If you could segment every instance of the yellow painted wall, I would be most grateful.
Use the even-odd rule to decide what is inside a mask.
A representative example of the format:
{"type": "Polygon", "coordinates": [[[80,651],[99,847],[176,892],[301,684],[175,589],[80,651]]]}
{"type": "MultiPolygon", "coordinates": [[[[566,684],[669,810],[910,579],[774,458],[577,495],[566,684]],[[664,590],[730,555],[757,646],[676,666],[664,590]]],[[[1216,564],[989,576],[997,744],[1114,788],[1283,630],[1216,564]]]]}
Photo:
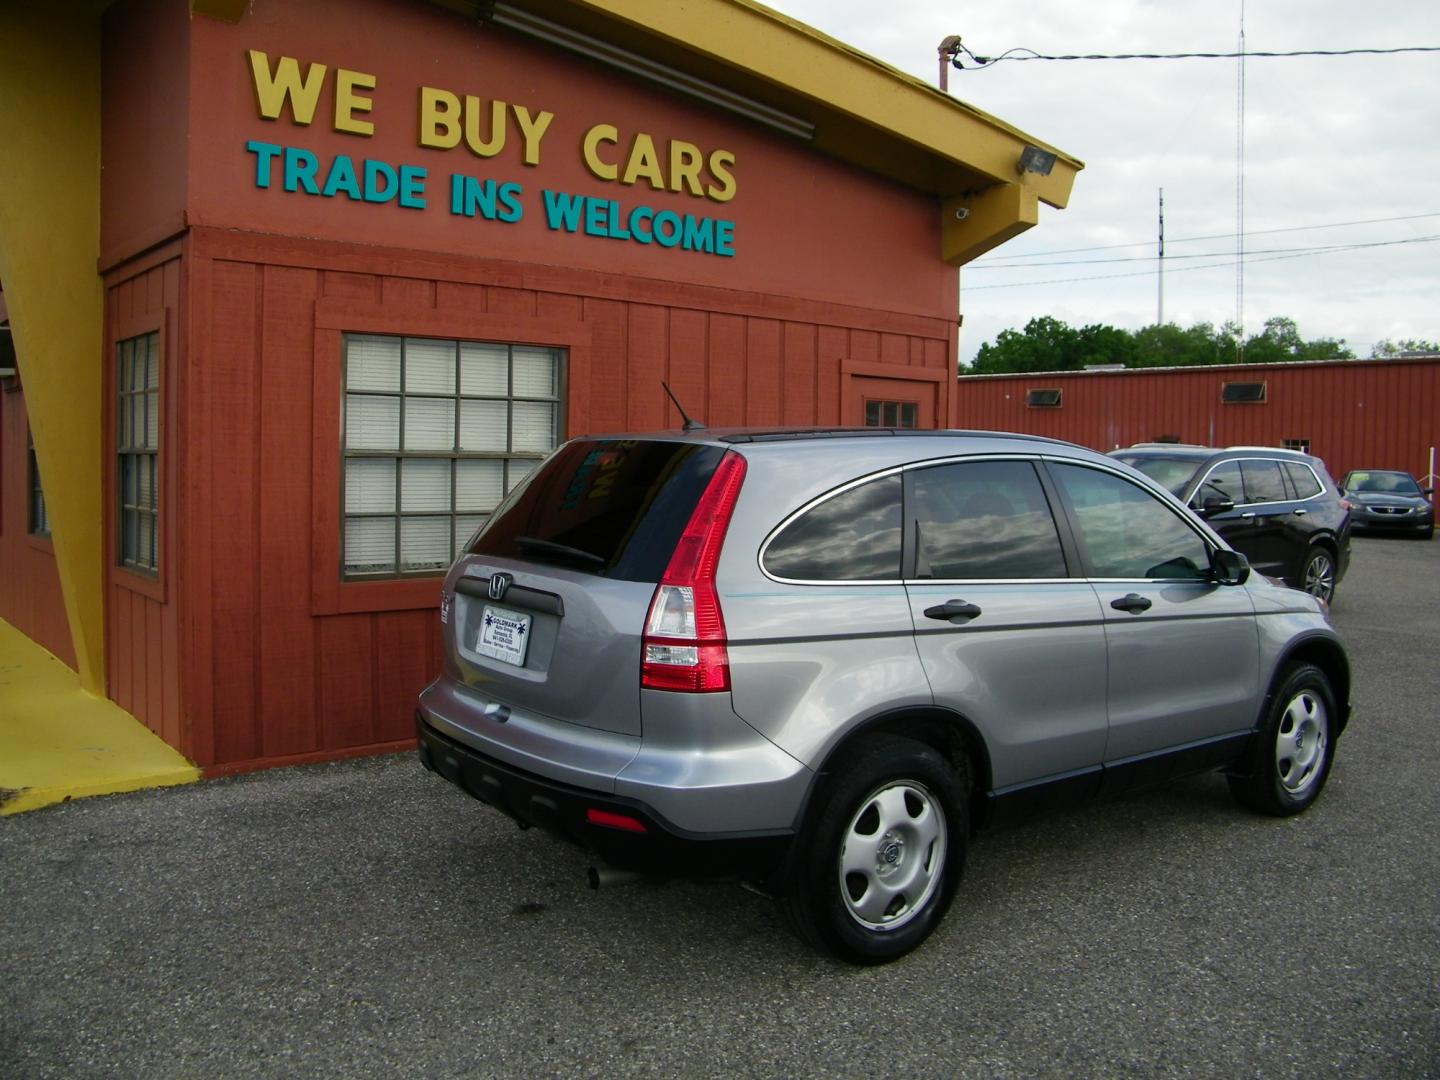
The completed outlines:
{"type": "Polygon", "coordinates": [[[98,273],[100,197],[100,2],[66,3],[49,0],[0,1],[0,259],[0,271],[43,484],[65,604],[83,688],[104,694],[103,533],[100,475],[101,368],[103,291],[98,273]]]}

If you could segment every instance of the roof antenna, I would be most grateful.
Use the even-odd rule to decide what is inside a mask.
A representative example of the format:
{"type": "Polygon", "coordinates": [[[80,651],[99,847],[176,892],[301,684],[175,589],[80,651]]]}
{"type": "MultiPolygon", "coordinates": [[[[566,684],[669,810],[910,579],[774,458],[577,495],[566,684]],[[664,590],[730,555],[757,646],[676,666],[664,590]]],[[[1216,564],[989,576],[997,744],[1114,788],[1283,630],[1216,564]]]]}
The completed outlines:
{"type": "Polygon", "coordinates": [[[686,432],[707,429],[705,425],[691,418],[686,412],[666,382],[662,380],[662,387],[681,416],[683,421],[681,431],[686,432]]]}

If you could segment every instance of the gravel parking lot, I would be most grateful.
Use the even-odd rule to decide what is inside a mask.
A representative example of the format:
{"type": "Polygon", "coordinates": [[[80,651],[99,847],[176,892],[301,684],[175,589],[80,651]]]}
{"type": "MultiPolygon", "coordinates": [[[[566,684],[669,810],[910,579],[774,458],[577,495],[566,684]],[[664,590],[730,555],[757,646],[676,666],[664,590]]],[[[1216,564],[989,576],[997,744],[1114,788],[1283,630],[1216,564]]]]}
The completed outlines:
{"type": "Polygon", "coordinates": [[[1334,610],[1356,667],[1355,714],[1321,802],[1296,820],[1262,820],[1234,806],[1216,775],[977,837],[955,909],[926,947],[887,968],[857,970],[814,956],[788,936],[768,902],[729,883],[638,884],[590,893],[584,854],[513,825],[426,773],[410,755],[264,773],[181,788],[78,802],[0,821],[0,1077],[715,1075],[1440,1077],[1440,708],[1440,543],[1363,538],[1334,610]]]}

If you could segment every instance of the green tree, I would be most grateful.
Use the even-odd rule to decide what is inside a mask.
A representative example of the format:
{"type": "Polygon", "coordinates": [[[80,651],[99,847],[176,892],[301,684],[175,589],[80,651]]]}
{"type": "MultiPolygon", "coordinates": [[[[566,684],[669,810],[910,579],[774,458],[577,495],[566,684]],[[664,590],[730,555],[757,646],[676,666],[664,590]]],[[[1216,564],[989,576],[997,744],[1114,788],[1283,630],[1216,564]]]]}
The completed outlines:
{"type": "Polygon", "coordinates": [[[1079,370],[1079,333],[1062,321],[1049,316],[1040,316],[1030,320],[1021,332],[1006,330],[997,335],[996,342],[982,345],[970,370],[974,374],[1079,370]]]}
{"type": "Polygon", "coordinates": [[[1406,353],[1440,353],[1440,342],[1421,339],[1403,339],[1397,342],[1391,340],[1387,338],[1375,343],[1370,354],[1370,358],[1375,359],[1397,358],[1406,353]]]}

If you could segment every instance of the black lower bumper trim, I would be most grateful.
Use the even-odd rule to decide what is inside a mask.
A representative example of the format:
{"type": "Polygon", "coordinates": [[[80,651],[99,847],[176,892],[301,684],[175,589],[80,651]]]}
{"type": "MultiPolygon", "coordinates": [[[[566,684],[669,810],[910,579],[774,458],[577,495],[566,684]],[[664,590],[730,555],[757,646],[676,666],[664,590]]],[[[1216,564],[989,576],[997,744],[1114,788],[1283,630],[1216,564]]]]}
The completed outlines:
{"type": "Polygon", "coordinates": [[[424,767],[526,826],[536,826],[590,850],[600,859],[615,868],[671,877],[763,876],[771,872],[783,857],[792,838],[792,833],[693,835],[674,827],[641,802],[555,782],[498,761],[442,734],[417,714],[418,755],[424,767]],[[644,834],[590,823],[586,813],[592,809],[633,819],[644,825],[644,834]]]}

